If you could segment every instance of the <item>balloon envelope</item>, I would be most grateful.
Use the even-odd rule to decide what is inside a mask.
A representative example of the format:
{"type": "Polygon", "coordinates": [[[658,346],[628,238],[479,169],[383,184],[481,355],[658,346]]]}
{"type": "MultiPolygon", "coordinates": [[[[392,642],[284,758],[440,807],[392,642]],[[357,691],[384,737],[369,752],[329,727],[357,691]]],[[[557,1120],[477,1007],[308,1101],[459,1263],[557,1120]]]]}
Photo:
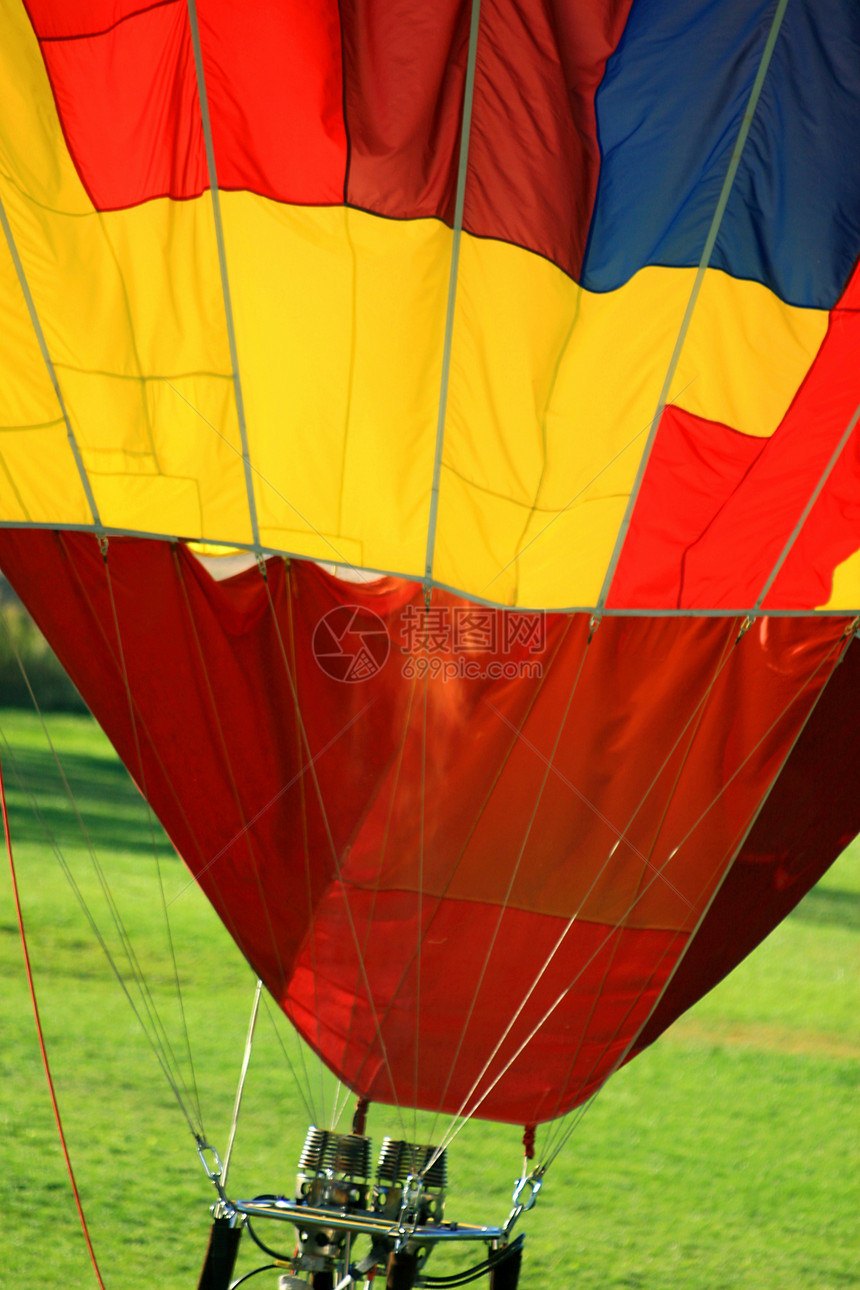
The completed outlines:
{"type": "Polygon", "coordinates": [[[521,3],[445,1],[429,7],[334,1],[256,5],[29,0],[0,14],[0,320],[6,349],[0,395],[0,559],[250,963],[321,1057],[363,1096],[533,1123],[573,1107],[745,954],[795,902],[860,826],[849,774],[856,665],[846,614],[860,605],[860,519],[857,441],[860,218],[860,9],[850,0],[521,3]],[[216,581],[188,545],[290,557],[216,581]],[[344,582],[311,561],[381,574],[371,583],[344,582]]]}

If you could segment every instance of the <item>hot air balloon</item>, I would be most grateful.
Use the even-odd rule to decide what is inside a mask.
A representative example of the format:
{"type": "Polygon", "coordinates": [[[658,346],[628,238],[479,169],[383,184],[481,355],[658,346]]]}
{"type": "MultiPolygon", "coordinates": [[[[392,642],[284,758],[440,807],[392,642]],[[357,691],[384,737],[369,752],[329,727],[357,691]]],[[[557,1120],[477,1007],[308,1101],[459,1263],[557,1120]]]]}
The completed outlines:
{"type": "MultiPolygon", "coordinates": [[[[0,562],[242,952],[301,1035],[359,1098],[352,1135],[310,1128],[295,1195],[244,1202],[224,1191],[218,1154],[197,1142],[217,1192],[216,1241],[234,1241],[247,1215],[295,1225],[300,1245],[283,1286],[353,1284],[385,1267],[389,1286],[411,1286],[439,1241],[484,1242],[497,1288],[516,1284],[515,1222],[541,1189],[546,1162],[528,1162],[506,1222],[472,1231],[443,1218],[444,1146],[386,1140],[374,1175],[363,1109],[377,1102],[522,1124],[528,1153],[535,1126],[576,1108],[747,954],[798,901],[860,828],[856,787],[860,517],[857,456],[860,170],[848,156],[860,137],[860,14],[849,0],[537,3],[315,4],[28,2],[3,6],[0,166],[3,360],[0,562]]],[[[227,1286],[212,1257],[200,1284],[227,1286]]]]}

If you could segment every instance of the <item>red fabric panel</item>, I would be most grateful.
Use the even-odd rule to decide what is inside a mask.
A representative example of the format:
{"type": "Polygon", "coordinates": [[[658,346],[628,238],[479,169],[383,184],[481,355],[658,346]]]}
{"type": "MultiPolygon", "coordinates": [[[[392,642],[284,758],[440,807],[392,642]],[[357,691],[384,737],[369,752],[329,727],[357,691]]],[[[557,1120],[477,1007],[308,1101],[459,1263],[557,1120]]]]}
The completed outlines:
{"type": "MultiPolygon", "coordinates": [[[[753,607],[842,436],[857,411],[860,394],[857,359],[860,348],[860,268],[833,312],[824,342],[783,421],[769,440],[748,440],[734,432],[670,408],[664,412],[608,602],[615,607],[739,609],[753,607]]],[[[860,431],[854,431],[764,604],[771,609],[814,609],[830,600],[834,567],[860,548],[860,431]]]]}
{"type": "Polygon", "coordinates": [[[532,1122],[559,1113],[592,1092],[633,1043],[840,653],[842,625],[831,619],[764,621],[736,641],[737,622],[714,619],[605,619],[589,643],[587,616],[548,615],[543,646],[524,636],[502,640],[516,618],[439,595],[426,615],[420,587],[390,580],[362,587],[340,583],[310,564],[269,562],[271,602],[258,571],[216,584],[184,549],[154,542],[111,540],[107,567],[89,536],[0,532],[0,560],[247,958],[321,1056],[364,1095],[453,1111],[476,1095],[487,1117],[532,1122]],[[386,662],[375,654],[355,684],[336,679],[314,657],[314,643],[337,637],[378,645],[381,621],[393,647],[386,662]],[[114,630],[112,588],[144,757],[139,766],[114,630]],[[492,677],[489,664],[517,668],[538,662],[540,674],[492,677]],[[417,664],[428,657],[448,666],[416,676],[417,664]],[[427,632],[429,656],[413,649],[420,632],[427,632]]]}
{"type": "MultiPolygon", "coordinates": [[[[781,627],[754,633],[743,649],[730,649],[738,630],[735,622],[634,620],[604,623],[587,649],[587,616],[551,616],[547,642],[555,655],[540,681],[490,685],[449,679],[429,689],[426,739],[433,755],[424,770],[427,800],[440,806],[427,814],[419,884],[424,896],[504,903],[507,890],[516,906],[544,914],[690,930],[730,854],[752,818],[762,781],[769,782],[781,763],[783,729],[750,756],[757,735],[786,720],[782,711],[794,696],[800,677],[816,667],[821,638],[810,644],[781,627]],[[792,655],[784,677],[768,676],[771,653],[792,655]],[[731,710],[740,693],[745,697],[743,713],[731,710]],[[481,739],[482,756],[476,758],[474,740],[481,739]]],[[[387,768],[378,793],[353,837],[342,871],[348,882],[366,890],[415,890],[419,885],[415,859],[419,843],[415,786],[421,781],[423,714],[412,711],[401,757],[387,768]]]]}
{"type": "Polygon", "coordinates": [[[82,35],[103,33],[136,15],[158,8],[182,8],[181,0],[87,0],[63,0],[62,5],[50,0],[24,0],[24,5],[40,38],[48,40],[58,40],[78,38],[82,35]]]}
{"type": "Polygon", "coordinates": [[[550,1119],[596,1090],[622,1058],[628,1044],[647,1019],[687,937],[662,930],[630,930],[582,921],[574,924],[565,937],[564,952],[555,957],[506,1037],[503,1033],[547,953],[565,931],[565,920],[508,909],[498,930],[498,909],[491,905],[446,900],[430,914],[424,901],[425,931],[418,979],[415,945],[416,896],[401,892],[350,894],[350,914],[360,925],[374,928],[365,948],[365,969],[374,984],[373,1009],[368,1004],[340,890],[332,886],[318,915],[319,933],[299,960],[285,1009],[311,1044],[323,1053],[341,1077],[375,1101],[456,1111],[462,1107],[481,1116],[528,1124],[550,1119]],[[314,955],[317,960],[317,989],[325,992],[325,1007],[315,1006],[314,955]],[[476,1003],[461,1047],[461,1035],[474,997],[476,1003]],[[326,974],[319,983],[319,959],[326,963],[326,974]],[[487,946],[495,944],[487,962],[487,946]]]}
{"type": "MultiPolygon", "coordinates": [[[[209,187],[186,0],[143,6],[76,3],[59,14],[51,0],[28,0],[28,8],[42,48],[69,147],[87,191],[98,209],[123,208],[161,195],[188,199],[209,187]]],[[[335,0],[309,5],[299,0],[272,0],[239,6],[227,0],[199,0],[197,7],[219,186],[228,189],[247,189],[282,200],[305,203],[329,203],[341,201],[346,161],[338,12],[335,0]]]]}
{"type": "MultiPolygon", "coordinates": [[[[324,204],[342,201],[395,218],[437,217],[453,223],[471,4],[468,0],[447,0],[423,9],[403,0],[347,0],[310,5],[296,0],[237,5],[226,0],[198,0],[200,31],[219,185],[291,202],[324,204]]],[[[464,224],[471,233],[515,242],[551,259],[576,278],[580,274],[600,165],[594,98],[608,58],[620,38],[632,0],[581,0],[575,7],[553,0],[483,1],[481,15],[464,224]]],[[[30,0],[28,8],[42,47],[69,146],[85,185],[98,209],[123,207],[164,195],[186,199],[209,186],[185,0],[147,5],[80,0],[59,10],[50,0],[30,0]]]]}
{"type": "Polygon", "coordinates": [[[108,209],[130,205],[146,196],[194,196],[209,187],[186,6],[176,3],[158,5],[120,18],[105,27],[108,6],[99,6],[92,15],[80,4],[75,16],[84,26],[70,30],[72,14],[67,14],[62,35],[55,35],[58,15],[46,0],[28,4],[38,34],[45,30],[51,34],[41,45],[68,146],[83,183],[97,209],[108,209]]]}
{"type": "MultiPolygon", "coordinates": [[[[832,591],[833,570],[860,548],[860,430],[856,425],[764,603],[766,607],[793,608],[827,604],[832,591]]],[[[824,421],[832,450],[860,409],[860,274],[859,264],[839,306],[832,311],[829,332],[821,353],[790,411],[793,452],[798,454],[805,424],[808,430],[824,421]]],[[[815,486],[829,459],[822,453],[817,458],[820,469],[813,482],[815,486]]]]}
{"type": "Polygon", "coordinates": [[[206,0],[198,5],[203,55],[220,187],[246,189],[285,201],[318,204],[342,201],[346,157],[340,29],[337,0],[254,0],[253,4],[236,5],[232,0],[206,0]]]}
{"type": "Polygon", "coordinates": [[[676,607],[684,596],[687,556],[699,541],[706,541],[709,527],[738,488],[767,442],[669,406],[664,411],[607,603],[614,608],[676,607]]]}

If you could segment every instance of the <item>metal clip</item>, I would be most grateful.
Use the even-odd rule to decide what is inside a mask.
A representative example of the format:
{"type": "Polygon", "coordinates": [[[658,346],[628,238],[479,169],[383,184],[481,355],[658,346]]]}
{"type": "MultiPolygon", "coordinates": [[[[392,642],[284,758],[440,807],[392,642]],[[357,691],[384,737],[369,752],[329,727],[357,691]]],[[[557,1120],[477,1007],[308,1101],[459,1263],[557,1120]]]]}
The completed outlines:
{"type": "Polygon", "coordinates": [[[223,1189],[222,1183],[223,1171],[223,1165],[216,1149],[200,1137],[196,1137],[196,1142],[198,1154],[206,1174],[215,1187],[220,1199],[232,1213],[232,1208],[223,1189]],[[205,1155],[208,1151],[214,1159],[214,1166],[210,1167],[205,1155]]]}
{"type": "Polygon", "coordinates": [[[840,666],[846,657],[849,649],[855,639],[860,639],[860,617],[855,617],[846,627],[842,634],[841,640],[843,644],[836,661],[835,667],[840,666]]]}
{"type": "Polygon", "coordinates": [[[737,645],[753,624],[754,620],[753,616],[747,614],[742,622],[737,636],[734,644],[737,645]]]}
{"type": "Polygon", "coordinates": [[[521,1176],[515,1183],[512,1197],[513,1207],[504,1226],[505,1233],[508,1234],[520,1216],[533,1208],[543,1185],[544,1166],[539,1166],[529,1174],[521,1176]],[[531,1188],[525,1201],[521,1199],[526,1188],[531,1188]]]}

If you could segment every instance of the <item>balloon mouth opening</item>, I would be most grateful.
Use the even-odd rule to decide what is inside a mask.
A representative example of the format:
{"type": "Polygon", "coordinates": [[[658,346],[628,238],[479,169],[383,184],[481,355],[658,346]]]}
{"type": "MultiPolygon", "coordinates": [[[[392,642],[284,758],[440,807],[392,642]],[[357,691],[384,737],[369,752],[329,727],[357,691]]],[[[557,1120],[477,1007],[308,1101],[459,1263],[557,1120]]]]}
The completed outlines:
{"type": "MultiPolygon", "coordinates": [[[[222,582],[241,575],[257,566],[258,558],[254,552],[232,547],[218,547],[213,544],[193,542],[186,542],[184,546],[215,582],[222,582]]],[[[339,582],[349,585],[371,585],[385,581],[391,576],[350,564],[319,561],[307,558],[306,563],[314,565],[339,582]]],[[[263,561],[279,558],[301,558],[305,561],[305,557],[283,557],[280,553],[264,550],[261,554],[263,561]]]]}

